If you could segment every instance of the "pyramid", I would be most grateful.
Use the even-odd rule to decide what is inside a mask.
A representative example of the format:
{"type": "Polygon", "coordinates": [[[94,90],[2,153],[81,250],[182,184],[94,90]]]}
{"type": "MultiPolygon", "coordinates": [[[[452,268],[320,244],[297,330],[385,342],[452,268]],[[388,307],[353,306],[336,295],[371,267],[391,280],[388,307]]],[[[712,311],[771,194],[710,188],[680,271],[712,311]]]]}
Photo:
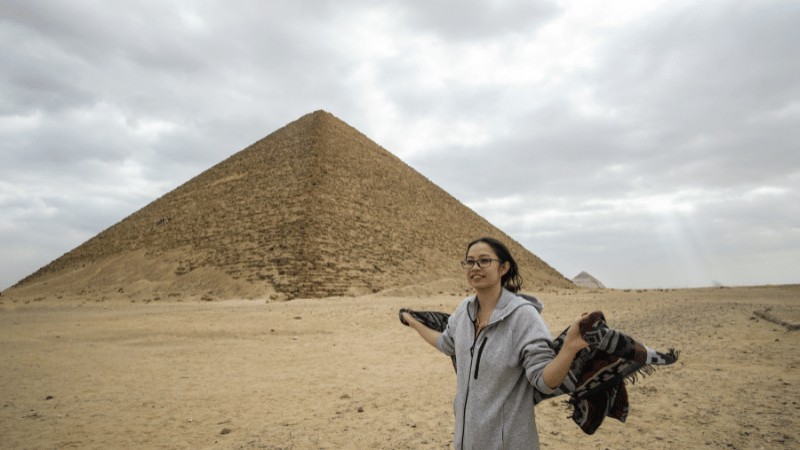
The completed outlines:
{"type": "Polygon", "coordinates": [[[600,281],[588,273],[583,271],[571,280],[576,285],[582,287],[591,288],[604,289],[605,287],[600,281]]]}
{"type": "Polygon", "coordinates": [[[543,261],[369,138],[324,110],[301,117],[205,171],[20,281],[10,291],[46,292],[50,295],[104,296],[119,293],[131,296],[178,297],[206,294],[221,298],[237,297],[308,298],[368,294],[392,288],[429,283],[445,279],[462,278],[459,260],[463,258],[466,243],[479,236],[493,236],[505,241],[520,264],[526,289],[575,286],[543,261]]]}

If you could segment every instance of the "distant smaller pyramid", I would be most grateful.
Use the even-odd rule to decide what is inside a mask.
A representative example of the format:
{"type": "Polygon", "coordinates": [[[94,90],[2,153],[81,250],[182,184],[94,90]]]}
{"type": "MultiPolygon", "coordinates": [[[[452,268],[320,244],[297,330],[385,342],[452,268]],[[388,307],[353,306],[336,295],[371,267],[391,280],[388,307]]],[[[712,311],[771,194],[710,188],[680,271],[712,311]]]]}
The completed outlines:
{"type": "Polygon", "coordinates": [[[604,289],[605,287],[600,281],[588,273],[583,271],[571,280],[576,285],[582,287],[589,288],[593,288],[604,289]]]}

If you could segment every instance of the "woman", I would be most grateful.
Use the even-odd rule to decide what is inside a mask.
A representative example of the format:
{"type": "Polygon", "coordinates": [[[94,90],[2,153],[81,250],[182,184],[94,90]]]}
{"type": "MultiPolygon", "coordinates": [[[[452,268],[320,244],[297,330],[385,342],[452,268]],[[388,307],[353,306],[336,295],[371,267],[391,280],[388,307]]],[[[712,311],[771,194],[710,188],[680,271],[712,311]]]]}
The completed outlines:
{"type": "Polygon", "coordinates": [[[539,448],[533,405],[534,388],[546,394],[554,392],[564,379],[577,352],[587,346],[575,324],[571,326],[561,351],[556,355],[550,346],[552,338],[547,326],[532,303],[516,295],[522,283],[516,263],[505,245],[495,239],[484,237],[469,243],[463,264],[469,285],[477,294],[464,300],[449,319],[444,332],[433,331],[406,312],[402,317],[425,341],[456,360],[457,390],[454,402],[455,424],[454,446],[458,449],[502,449],[539,448]]]}

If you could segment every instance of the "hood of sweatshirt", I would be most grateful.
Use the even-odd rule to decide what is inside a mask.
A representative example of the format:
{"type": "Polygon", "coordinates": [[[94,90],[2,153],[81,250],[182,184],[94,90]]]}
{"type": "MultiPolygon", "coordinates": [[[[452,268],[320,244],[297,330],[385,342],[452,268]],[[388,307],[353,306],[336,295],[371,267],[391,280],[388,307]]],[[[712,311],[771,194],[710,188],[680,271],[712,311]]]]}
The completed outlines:
{"type": "MultiPolygon", "coordinates": [[[[504,319],[518,308],[530,304],[532,304],[540,314],[544,306],[536,297],[526,294],[516,294],[503,288],[500,297],[489,322],[490,324],[504,320],[504,319]]],[[[474,321],[477,315],[477,309],[478,305],[477,296],[476,294],[470,301],[468,305],[468,313],[470,318],[474,321]]]]}
{"type": "Polygon", "coordinates": [[[541,313],[544,307],[543,303],[537,298],[531,295],[518,293],[516,295],[532,303],[539,313],[541,313]]]}

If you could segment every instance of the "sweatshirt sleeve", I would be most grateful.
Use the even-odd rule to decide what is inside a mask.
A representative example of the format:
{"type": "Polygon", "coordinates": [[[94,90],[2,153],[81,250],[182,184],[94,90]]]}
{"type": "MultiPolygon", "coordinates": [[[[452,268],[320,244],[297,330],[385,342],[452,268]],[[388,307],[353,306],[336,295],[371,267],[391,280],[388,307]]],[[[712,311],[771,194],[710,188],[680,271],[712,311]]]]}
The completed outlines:
{"type": "Polygon", "coordinates": [[[455,343],[453,337],[455,330],[456,318],[458,311],[448,318],[448,323],[438,340],[436,347],[443,353],[449,356],[453,356],[455,353],[455,343]]]}
{"type": "Polygon", "coordinates": [[[556,392],[544,382],[542,373],[546,365],[555,358],[555,353],[552,349],[552,336],[546,324],[537,310],[533,306],[520,308],[516,313],[515,334],[520,334],[515,339],[519,349],[520,360],[529,381],[536,389],[545,394],[556,392]]]}

